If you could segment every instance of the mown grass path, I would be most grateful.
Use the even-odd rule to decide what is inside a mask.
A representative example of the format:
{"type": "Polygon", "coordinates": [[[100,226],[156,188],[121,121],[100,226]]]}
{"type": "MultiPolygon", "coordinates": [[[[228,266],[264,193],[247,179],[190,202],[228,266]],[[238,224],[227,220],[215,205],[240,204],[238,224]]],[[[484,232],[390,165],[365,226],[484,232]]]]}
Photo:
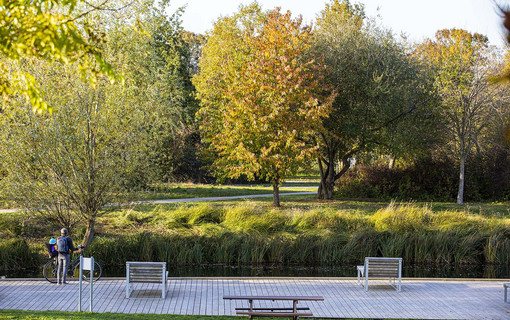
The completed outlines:
{"type": "MultiPolygon", "coordinates": [[[[160,299],[159,285],[153,284],[136,284],[132,298],[126,300],[123,280],[101,280],[96,283],[94,298],[95,303],[94,312],[143,313],[191,315],[233,315],[235,307],[246,307],[245,301],[225,301],[221,298],[225,295],[294,295],[298,296],[319,295],[326,299],[322,302],[302,302],[299,306],[309,306],[315,317],[350,318],[451,319],[509,319],[510,305],[503,302],[503,281],[473,281],[461,280],[457,281],[404,279],[402,292],[398,292],[382,281],[377,282],[367,293],[353,279],[331,278],[317,278],[313,279],[297,278],[176,278],[170,279],[167,299],[160,299]]],[[[0,309],[77,311],[78,283],[73,283],[63,286],[59,286],[42,281],[26,280],[0,280],[0,309]]],[[[260,305],[285,307],[284,303],[265,302],[260,305]]],[[[88,306],[87,294],[84,294],[83,306],[88,306]]]]}

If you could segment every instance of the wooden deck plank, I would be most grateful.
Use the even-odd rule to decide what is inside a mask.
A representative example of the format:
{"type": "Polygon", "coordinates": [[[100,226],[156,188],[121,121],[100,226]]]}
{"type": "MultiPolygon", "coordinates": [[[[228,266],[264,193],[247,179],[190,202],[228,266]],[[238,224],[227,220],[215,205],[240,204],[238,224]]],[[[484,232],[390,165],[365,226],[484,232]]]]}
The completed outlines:
{"type": "Polygon", "coordinates": [[[177,313],[175,311],[180,292],[180,283],[183,281],[177,281],[171,280],[172,285],[171,286],[171,291],[168,296],[167,300],[169,297],[170,301],[165,309],[164,313],[167,314],[173,314],[177,313]]]}
{"type": "MultiPolygon", "coordinates": [[[[155,297],[154,292],[159,292],[161,284],[135,284],[135,290],[145,289],[136,293],[136,297],[125,299],[123,280],[101,280],[95,283],[94,302],[94,312],[194,314],[207,315],[235,315],[235,307],[247,307],[246,301],[225,301],[221,298],[226,295],[268,295],[323,296],[326,301],[318,302],[301,301],[300,306],[308,307],[315,317],[362,318],[451,319],[510,319],[508,304],[503,303],[503,283],[509,281],[446,281],[404,280],[401,293],[388,286],[376,284],[366,293],[353,279],[270,279],[266,278],[246,279],[177,279],[170,280],[168,294],[166,299],[155,297]]],[[[0,280],[0,309],[51,310],[76,311],[78,307],[78,284],[74,282],[68,285],[60,286],[43,281],[4,281],[0,280]]],[[[261,301],[260,306],[289,307],[285,302],[261,301]]],[[[83,289],[83,309],[88,311],[88,284],[83,289]]]]}

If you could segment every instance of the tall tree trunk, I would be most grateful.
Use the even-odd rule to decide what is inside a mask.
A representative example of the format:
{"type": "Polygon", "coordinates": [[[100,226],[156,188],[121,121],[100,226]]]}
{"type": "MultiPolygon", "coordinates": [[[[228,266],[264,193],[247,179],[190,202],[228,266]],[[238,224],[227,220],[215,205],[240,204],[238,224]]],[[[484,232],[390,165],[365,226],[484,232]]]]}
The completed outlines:
{"type": "Polygon", "coordinates": [[[388,168],[390,169],[394,169],[396,157],[394,156],[390,156],[389,161],[388,168]]]}
{"type": "Polygon", "coordinates": [[[464,190],[465,176],[465,167],[466,155],[463,154],[461,157],[460,169],[459,180],[459,186],[457,198],[457,204],[462,205],[463,203],[464,190]]]}
{"type": "Polygon", "coordinates": [[[94,218],[90,218],[88,221],[86,231],[82,241],[82,244],[83,246],[87,246],[91,243],[95,233],[95,216],[94,218]]]}
{"type": "Polygon", "coordinates": [[[273,180],[273,206],[276,207],[280,207],[280,203],[279,186],[279,178],[277,178],[273,180]]]}
{"type": "Polygon", "coordinates": [[[335,181],[335,166],[334,168],[335,158],[333,152],[329,152],[328,156],[328,160],[329,161],[325,162],[326,167],[326,171],[323,170],[322,160],[319,157],[319,164],[321,171],[321,181],[319,186],[317,198],[321,200],[331,200],[333,196],[334,187],[335,181]]]}
{"type": "Polygon", "coordinates": [[[317,198],[321,200],[331,200],[333,196],[334,187],[335,183],[334,176],[334,169],[329,166],[328,165],[327,174],[324,179],[321,179],[321,182],[319,186],[317,198]]]}
{"type": "Polygon", "coordinates": [[[325,163],[326,167],[325,173],[323,170],[321,159],[319,159],[319,165],[321,172],[321,182],[319,186],[318,193],[318,199],[325,200],[332,200],[334,191],[335,183],[340,177],[347,172],[351,165],[350,158],[355,151],[356,150],[351,150],[342,157],[342,161],[343,165],[340,171],[335,174],[334,161],[334,154],[329,154],[329,163],[325,163]]]}

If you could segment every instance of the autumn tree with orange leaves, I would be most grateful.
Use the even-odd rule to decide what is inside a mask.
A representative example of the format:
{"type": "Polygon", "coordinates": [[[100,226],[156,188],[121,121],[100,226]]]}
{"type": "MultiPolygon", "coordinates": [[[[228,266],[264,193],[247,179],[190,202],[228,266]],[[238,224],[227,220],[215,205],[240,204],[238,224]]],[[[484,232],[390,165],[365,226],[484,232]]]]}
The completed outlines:
{"type": "Polygon", "coordinates": [[[301,18],[292,18],[291,12],[281,13],[279,8],[264,13],[257,3],[241,8],[237,14],[218,20],[203,50],[200,66],[201,72],[193,79],[202,105],[199,114],[203,138],[216,157],[212,167],[219,178],[236,178],[245,176],[249,179],[260,177],[269,180],[273,187],[273,206],[280,207],[279,187],[283,179],[296,171],[299,166],[317,150],[314,146],[307,144],[307,137],[311,136],[320,122],[320,118],[327,115],[329,109],[317,101],[315,93],[317,74],[314,61],[304,57],[311,44],[312,35],[310,27],[303,25],[301,18]]]}

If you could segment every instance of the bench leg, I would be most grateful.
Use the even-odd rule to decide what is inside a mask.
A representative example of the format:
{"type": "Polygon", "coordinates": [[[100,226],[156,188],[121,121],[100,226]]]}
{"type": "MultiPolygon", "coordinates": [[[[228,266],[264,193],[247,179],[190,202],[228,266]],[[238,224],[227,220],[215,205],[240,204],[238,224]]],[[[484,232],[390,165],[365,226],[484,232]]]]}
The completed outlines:
{"type": "Polygon", "coordinates": [[[358,268],[357,273],[357,284],[360,285],[360,271],[358,268]]]}
{"type": "Polygon", "coordinates": [[[504,301],[506,304],[507,300],[507,294],[508,288],[506,285],[504,288],[504,301]]]}

